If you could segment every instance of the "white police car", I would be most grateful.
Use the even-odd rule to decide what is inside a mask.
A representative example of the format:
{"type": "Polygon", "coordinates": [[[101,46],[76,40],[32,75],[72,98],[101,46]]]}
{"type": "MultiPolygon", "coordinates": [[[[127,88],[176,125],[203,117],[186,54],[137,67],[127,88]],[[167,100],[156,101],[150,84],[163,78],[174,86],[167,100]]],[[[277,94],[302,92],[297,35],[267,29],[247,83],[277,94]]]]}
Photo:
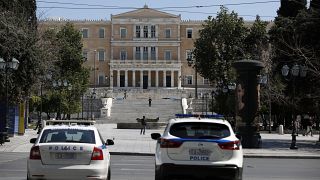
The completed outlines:
{"type": "Polygon", "coordinates": [[[243,156],[242,147],[240,141],[235,135],[228,121],[221,119],[223,116],[215,115],[208,117],[195,117],[191,115],[178,115],[178,117],[170,120],[162,136],[158,133],[152,133],[151,135],[152,139],[157,140],[157,143],[155,157],[155,180],[165,180],[178,177],[185,179],[203,178],[204,179],[223,179],[242,180],[243,161],[243,156]]]}
{"type": "Polygon", "coordinates": [[[85,179],[89,179],[110,180],[110,156],[108,146],[115,143],[111,140],[104,141],[99,132],[93,125],[94,121],[59,120],[58,120],[47,121],[48,125],[44,127],[38,137],[30,140],[30,143],[34,143],[30,151],[30,155],[27,164],[27,180],[49,180],[72,179],[76,180],[85,179]]]}

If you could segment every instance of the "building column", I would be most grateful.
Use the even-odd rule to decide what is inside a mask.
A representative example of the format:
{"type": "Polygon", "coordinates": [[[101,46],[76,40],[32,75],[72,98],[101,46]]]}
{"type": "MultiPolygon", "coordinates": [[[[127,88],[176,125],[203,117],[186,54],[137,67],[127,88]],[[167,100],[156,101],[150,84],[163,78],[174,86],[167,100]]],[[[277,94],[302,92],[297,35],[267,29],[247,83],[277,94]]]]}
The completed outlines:
{"type": "Polygon", "coordinates": [[[163,87],[166,87],[166,71],[164,69],[163,74],[163,87]]]}
{"type": "Polygon", "coordinates": [[[159,87],[159,73],[158,69],[155,73],[155,86],[158,87],[159,87]]]}
{"type": "Polygon", "coordinates": [[[122,71],[118,70],[117,73],[117,87],[120,87],[120,72],[122,71]]]}
{"type": "Polygon", "coordinates": [[[140,73],[140,87],[143,88],[143,70],[141,70],[140,73]]]}
{"type": "Polygon", "coordinates": [[[111,47],[111,60],[113,60],[113,51],[114,51],[113,47],[111,47]]]}
{"type": "Polygon", "coordinates": [[[135,74],[135,70],[133,70],[132,73],[132,86],[135,87],[136,87],[135,74]]]}
{"type": "Polygon", "coordinates": [[[128,87],[128,70],[125,70],[125,87],[128,87]]]}
{"type": "Polygon", "coordinates": [[[174,87],[174,71],[171,71],[171,87],[174,87]]]}
{"type": "Polygon", "coordinates": [[[148,73],[148,88],[151,87],[151,70],[149,70],[148,73]]]}
{"type": "Polygon", "coordinates": [[[113,88],[113,71],[111,68],[109,77],[110,79],[109,78],[110,81],[110,88],[113,88]]]}
{"type": "Polygon", "coordinates": [[[178,74],[178,89],[181,89],[181,82],[184,81],[184,77],[181,76],[181,72],[179,69],[178,74]]]}

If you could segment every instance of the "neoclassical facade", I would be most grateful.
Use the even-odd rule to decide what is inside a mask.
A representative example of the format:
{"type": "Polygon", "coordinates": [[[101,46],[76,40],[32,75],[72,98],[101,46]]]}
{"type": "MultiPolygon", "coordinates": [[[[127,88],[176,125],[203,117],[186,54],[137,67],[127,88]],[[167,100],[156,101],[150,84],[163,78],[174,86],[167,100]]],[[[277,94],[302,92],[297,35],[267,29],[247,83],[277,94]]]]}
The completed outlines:
{"type": "MultiPolygon", "coordinates": [[[[187,64],[188,55],[190,58],[194,42],[198,36],[198,32],[202,27],[202,21],[187,21],[181,20],[181,15],[174,15],[149,8],[146,6],[140,9],[116,15],[111,15],[110,20],[86,20],[82,21],[60,20],[48,20],[40,22],[40,26],[53,28],[61,26],[67,22],[71,22],[82,32],[83,42],[83,55],[86,59],[85,65],[91,69],[90,82],[97,87],[126,88],[153,89],[151,88],[173,88],[195,87],[195,70],[187,64]]],[[[210,82],[199,75],[197,75],[197,87],[208,87],[210,82]]]]}

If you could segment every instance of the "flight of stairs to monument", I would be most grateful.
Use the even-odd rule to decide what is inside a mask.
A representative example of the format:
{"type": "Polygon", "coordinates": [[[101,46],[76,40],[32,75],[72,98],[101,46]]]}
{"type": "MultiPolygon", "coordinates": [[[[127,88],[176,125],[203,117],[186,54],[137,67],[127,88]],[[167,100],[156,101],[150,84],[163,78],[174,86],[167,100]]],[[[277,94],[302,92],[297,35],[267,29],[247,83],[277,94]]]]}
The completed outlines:
{"type": "Polygon", "coordinates": [[[111,117],[106,120],[112,123],[129,122],[137,122],[136,119],[144,116],[148,119],[154,119],[159,117],[159,122],[167,122],[171,118],[175,117],[175,114],[182,113],[181,99],[152,99],[151,107],[149,108],[148,97],[139,99],[122,99],[118,98],[113,100],[113,104],[111,113],[111,117]]]}

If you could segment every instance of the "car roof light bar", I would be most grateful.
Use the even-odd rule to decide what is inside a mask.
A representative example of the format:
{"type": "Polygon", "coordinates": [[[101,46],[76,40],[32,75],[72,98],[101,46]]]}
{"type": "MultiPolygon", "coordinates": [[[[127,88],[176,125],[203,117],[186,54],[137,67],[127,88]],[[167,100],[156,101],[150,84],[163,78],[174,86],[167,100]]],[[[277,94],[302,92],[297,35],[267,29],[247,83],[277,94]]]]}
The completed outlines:
{"type": "Polygon", "coordinates": [[[223,115],[218,114],[208,115],[192,114],[175,114],[176,118],[186,118],[190,117],[201,118],[205,118],[218,119],[222,119],[224,118],[223,115]]]}
{"type": "Polygon", "coordinates": [[[87,120],[48,120],[44,121],[44,124],[47,125],[94,125],[95,123],[95,121],[87,120]]]}

